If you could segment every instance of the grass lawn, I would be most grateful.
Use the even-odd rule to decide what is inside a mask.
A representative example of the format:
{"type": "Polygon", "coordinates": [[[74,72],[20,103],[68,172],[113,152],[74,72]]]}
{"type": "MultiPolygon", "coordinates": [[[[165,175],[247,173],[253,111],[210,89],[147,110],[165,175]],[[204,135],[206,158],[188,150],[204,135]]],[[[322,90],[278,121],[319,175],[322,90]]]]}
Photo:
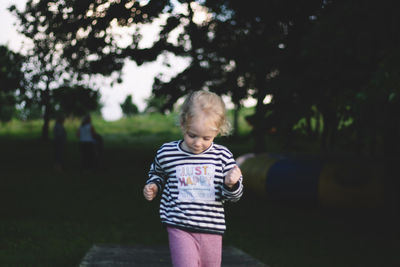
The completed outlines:
{"type": "MultiPolygon", "coordinates": [[[[79,122],[67,120],[68,142],[65,173],[59,173],[52,169],[52,144],[38,141],[41,124],[37,122],[17,123],[0,126],[0,164],[2,171],[0,177],[0,266],[76,266],[93,244],[167,244],[166,233],[159,222],[157,201],[147,202],[142,196],[142,188],[147,176],[147,172],[156,150],[163,142],[179,138],[175,116],[144,116],[112,122],[94,121],[96,128],[103,135],[105,143],[104,161],[100,169],[92,172],[82,172],[79,168],[79,153],[75,132],[79,122]]],[[[291,205],[271,202],[255,197],[250,191],[246,191],[239,203],[227,203],[226,208],[228,229],[224,238],[224,244],[236,246],[272,267],[313,267],[400,266],[398,254],[399,248],[398,225],[394,225],[387,214],[377,211],[333,211],[305,205],[291,205]]],[[[251,143],[243,136],[239,143],[229,139],[218,140],[231,148],[236,156],[251,151],[251,143]]]]}

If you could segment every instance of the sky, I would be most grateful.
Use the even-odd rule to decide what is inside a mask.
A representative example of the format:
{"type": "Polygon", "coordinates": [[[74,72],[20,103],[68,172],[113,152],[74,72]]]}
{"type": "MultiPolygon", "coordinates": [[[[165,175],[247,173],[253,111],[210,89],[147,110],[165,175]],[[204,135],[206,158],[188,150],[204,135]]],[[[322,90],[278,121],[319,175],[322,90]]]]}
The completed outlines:
{"type": "MultiPolygon", "coordinates": [[[[163,58],[159,57],[157,61],[137,66],[135,62],[127,61],[122,71],[122,83],[111,86],[104,86],[99,88],[101,96],[101,101],[103,105],[102,112],[103,119],[111,121],[120,119],[123,115],[120,106],[128,95],[132,95],[133,101],[142,112],[146,106],[146,100],[151,94],[152,86],[154,78],[157,74],[161,72],[165,74],[167,78],[172,77],[183,70],[188,64],[184,59],[171,56],[172,57],[168,58],[171,68],[169,68],[163,65],[163,58]]],[[[0,7],[0,19],[2,27],[0,27],[0,44],[7,44],[12,51],[19,52],[22,48],[23,38],[17,33],[16,28],[13,24],[15,20],[14,16],[6,9],[12,4],[15,4],[19,9],[23,9],[27,0],[2,0],[2,5],[0,7]]],[[[143,42],[143,46],[147,46],[151,44],[152,40],[157,33],[157,27],[147,26],[143,33],[144,37],[143,42]]],[[[254,99],[250,99],[244,103],[247,106],[254,105],[254,99]]],[[[129,39],[129,33],[125,33],[125,37],[129,39]]],[[[202,11],[197,13],[201,15],[202,11]]],[[[200,15],[198,19],[202,19],[200,15]]]]}

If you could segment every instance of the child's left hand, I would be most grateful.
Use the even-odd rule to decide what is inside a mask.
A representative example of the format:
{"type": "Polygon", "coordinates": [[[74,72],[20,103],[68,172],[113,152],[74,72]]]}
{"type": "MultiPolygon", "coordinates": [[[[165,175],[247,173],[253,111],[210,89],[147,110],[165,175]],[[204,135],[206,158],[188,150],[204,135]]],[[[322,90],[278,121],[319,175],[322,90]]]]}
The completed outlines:
{"type": "Polygon", "coordinates": [[[225,182],[224,180],[225,185],[231,188],[236,184],[242,175],[240,168],[237,166],[235,166],[229,171],[225,177],[225,182]]]}

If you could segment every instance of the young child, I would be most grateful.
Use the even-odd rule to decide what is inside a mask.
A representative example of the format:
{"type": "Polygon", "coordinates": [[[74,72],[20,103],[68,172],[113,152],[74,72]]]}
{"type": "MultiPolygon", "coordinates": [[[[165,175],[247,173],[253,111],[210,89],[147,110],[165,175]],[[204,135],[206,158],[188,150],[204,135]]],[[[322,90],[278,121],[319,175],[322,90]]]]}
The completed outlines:
{"type": "Polygon", "coordinates": [[[172,262],[174,267],[186,267],[203,266],[212,267],[221,265],[222,247],[222,236],[226,228],[223,202],[228,201],[238,201],[242,195],[243,189],[241,172],[234,159],[232,153],[225,147],[212,142],[217,135],[227,135],[230,129],[230,125],[226,117],[226,112],[224,103],[218,95],[207,91],[195,91],[187,97],[181,109],[180,123],[183,134],[183,140],[166,143],[158,150],[155,159],[150,168],[149,177],[143,190],[144,196],[149,201],[153,200],[158,194],[162,192],[160,204],[160,217],[162,223],[167,229],[172,262]]]}

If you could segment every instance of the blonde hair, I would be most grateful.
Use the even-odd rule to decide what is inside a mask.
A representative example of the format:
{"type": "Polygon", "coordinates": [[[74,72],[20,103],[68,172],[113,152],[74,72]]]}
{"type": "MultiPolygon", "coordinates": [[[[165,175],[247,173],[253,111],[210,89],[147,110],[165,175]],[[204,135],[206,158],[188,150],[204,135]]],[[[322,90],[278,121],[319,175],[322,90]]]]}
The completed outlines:
{"type": "Polygon", "coordinates": [[[180,124],[183,130],[186,131],[188,126],[193,118],[199,115],[198,112],[203,112],[206,116],[210,116],[214,121],[217,128],[216,129],[220,135],[224,136],[230,134],[231,129],[231,125],[227,118],[225,105],[221,97],[214,93],[208,91],[202,90],[198,90],[190,93],[187,97],[182,105],[180,113],[180,124]]]}

